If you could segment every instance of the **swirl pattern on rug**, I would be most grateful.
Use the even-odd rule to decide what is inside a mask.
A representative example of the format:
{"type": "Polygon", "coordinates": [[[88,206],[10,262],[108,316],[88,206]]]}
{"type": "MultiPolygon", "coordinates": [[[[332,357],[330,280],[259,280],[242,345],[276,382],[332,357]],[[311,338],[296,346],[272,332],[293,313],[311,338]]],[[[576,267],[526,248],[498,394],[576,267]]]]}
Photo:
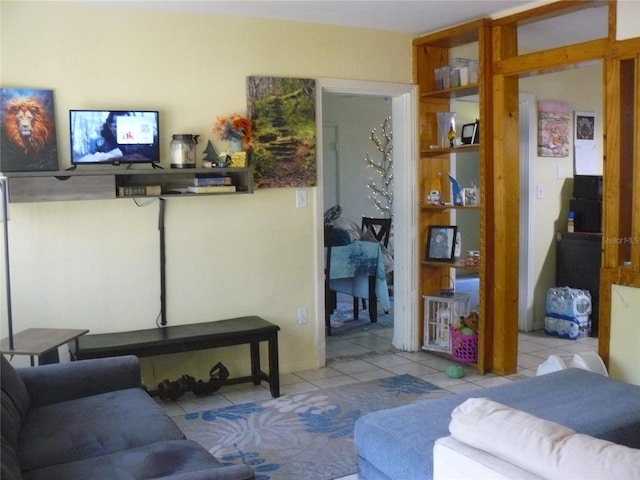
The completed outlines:
{"type": "Polygon", "coordinates": [[[226,465],[245,463],[255,470],[257,480],[281,480],[298,478],[328,480],[355,473],[357,469],[353,438],[354,424],[359,417],[370,412],[416,402],[420,400],[443,397],[450,394],[431,383],[407,374],[382,379],[281,397],[260,402],[255,402],[188,414],[174,419],[187,437],[200,443],[226,465]]]}

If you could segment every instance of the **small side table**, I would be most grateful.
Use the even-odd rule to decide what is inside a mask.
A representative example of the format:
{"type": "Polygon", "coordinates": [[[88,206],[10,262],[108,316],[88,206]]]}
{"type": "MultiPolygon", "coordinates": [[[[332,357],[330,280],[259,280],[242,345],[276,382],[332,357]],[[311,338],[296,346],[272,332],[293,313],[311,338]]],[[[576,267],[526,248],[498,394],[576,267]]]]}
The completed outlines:
{"type": "Polygon", "coordinates": [[[77,349],[79,337],[89,332],[89,330],[83,329],[66,329],[44,328],[30,328],[14,335],[14,348],[10,350],[9,343],[9,337],[5,338],[0,341],[0,353],[12,355],[30,355],[31,366],[34,366],[34,357],[39,357],[39,364],[59,363],[58,347],[67,343],[75,340],[77,349]]]}

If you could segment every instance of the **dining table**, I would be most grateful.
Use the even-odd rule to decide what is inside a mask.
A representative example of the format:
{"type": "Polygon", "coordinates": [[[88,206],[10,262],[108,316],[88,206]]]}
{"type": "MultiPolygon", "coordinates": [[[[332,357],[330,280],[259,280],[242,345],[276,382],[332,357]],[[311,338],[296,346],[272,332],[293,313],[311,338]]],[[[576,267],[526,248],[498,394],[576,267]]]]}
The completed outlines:
{"type": "Polygon", "coordinates": [[[371,277],[375,277],[375,297],[385,311],[390,310],[390,300],[381,246],[378,242],[364,241],[355,241],[346,245],[340,246],[332,246],[331,251],[331,260],[329,288],[334,291],[350,295],[358,298],[369,299],[370,307],[370,318],[374,323],[377,318],[377,312],[375,312],[376,302],[369,298],[369,281],[371,277]]]}

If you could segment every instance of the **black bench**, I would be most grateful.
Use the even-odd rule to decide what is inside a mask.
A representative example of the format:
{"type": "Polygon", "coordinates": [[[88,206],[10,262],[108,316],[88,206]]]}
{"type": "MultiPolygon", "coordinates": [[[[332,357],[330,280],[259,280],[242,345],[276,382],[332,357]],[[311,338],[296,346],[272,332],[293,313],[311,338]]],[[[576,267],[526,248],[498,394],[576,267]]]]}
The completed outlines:
{"type": "Polygon", "coordinates": [[[257,316],[247,316],[225,320],[193,324],[162,327],[135,331],[85,335],[79,338],[77,343],[69,344],[71,355],[74,360],[125,355],[129,354],[144,357],[244,344],[250,344],[251,366],[251,376],[230,378],[224,381],[223,385],[251,382],[258,386],[263,379],[269,383],[271,396],[280,397],[279,378],[278,347],[277,333],[281,328],[257,316]],[[264,341],[268,342],[269,375],[262,371],[260,364],[260,343],[264,341]]]}

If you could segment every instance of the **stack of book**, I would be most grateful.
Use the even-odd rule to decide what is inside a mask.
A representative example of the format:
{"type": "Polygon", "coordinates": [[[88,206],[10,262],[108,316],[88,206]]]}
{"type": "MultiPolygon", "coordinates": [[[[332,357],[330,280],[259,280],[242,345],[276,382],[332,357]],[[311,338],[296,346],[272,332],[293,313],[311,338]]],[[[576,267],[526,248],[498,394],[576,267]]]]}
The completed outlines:
{"type": "Polygon", "coordinates": [[[236,192],[236,186],[232,185],[232,181],[231,177],[196,177],[194,180],[194,184],[187,187],[187,191],[190,193],[204,193],[208,194],[215,193],[225,193],[236,192]]]}
{"type": "Polygon", "coordinates": [[[148,186],[122,186],[118,187],[118,197],[141,196],[157,196],[161,195],[161,185],[150,185],[148,186]]]}

